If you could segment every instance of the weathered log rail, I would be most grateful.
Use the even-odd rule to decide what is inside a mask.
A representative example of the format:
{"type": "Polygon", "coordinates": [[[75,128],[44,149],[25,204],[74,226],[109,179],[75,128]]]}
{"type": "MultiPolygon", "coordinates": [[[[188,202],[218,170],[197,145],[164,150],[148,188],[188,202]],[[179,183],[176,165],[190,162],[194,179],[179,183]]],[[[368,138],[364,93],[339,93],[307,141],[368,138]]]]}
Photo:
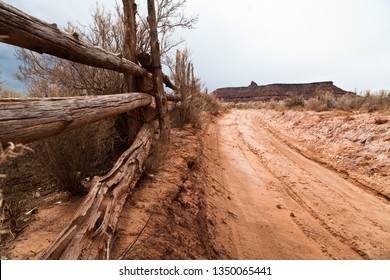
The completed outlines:
{"type": "Polygon", "coordinates": [[[139,107],[150,105],[153,100],[152,96],[144,93],[131,93],[125,94],[110,95],[54,98],[36,98],[0,99],[0,143],[12,142],[21,143],[27,143],[56,135],[97,121],[133,110],[139,107]]]}
{"type": "MultiPolygon", "coordinates": [[[[120,53],[116,54],[95,46],[81,39],[77,33],[72,34],[59,30],[56,24],[50,24],[29,15],[12,6],[0,1],[0,34],[3,42],[16,46],[28,49],[43,54],[47,54],[71,61],[99,68],[107,69],[119,72],[133,75],[137,77],[143,77],[151,79],[152,75],[148,70],[142,67],[137,64],[122,57],[120,53]]],[[[170,82],[168,77],[164,75],[164,83],[170,88],[175,89],[174,85],[170,82]]]]}
{"type": "MultiPolygon", "coordinates": [[[[75,215],[68,225],[58,237],[43,253],[41,259],[109,259],[110,250],[117,231],[118,220],[127,197],[141,176],[144,162],[148,156],[156,127],[159,122],[161,138],[169,140],[169,124],[167,97],[162,84],[177,89],[162,72],[156,28],[156,14],[153,0],[147,0],[149,17],[151,28],[151,51],[153,59],[148,68],[141,66],[124,58],[119,54],[112,53],[82,40],[77,33],[70,34],[59,30],[56,24],[49,24],[31,16],[5,3],[0,0],[0,37],[2,42],[87,65],[119,72],[139,78],[144,85],[152,84],[152,88],[144,89],[149,93],[131,93],[114,95],[61,98],[26,99],[0,99],[0,143],[9,142],[25,143],[49,137],[109,117],[113,116],[155,103],[156,107],[151,110],[158,121],[151,117],[145,122],[130,148],[122,154],[108,174],[94,177],[89,184],[89,192],[75,215]]],[[[131,0],[123,0],[125,7],[136,7],[131,0]]],[[[127,15],[136,16],[133,11],[127,15]]],[[[173,96],[168,98],[177,101],[173,96]]]]}
{"type": "Polygon", "coordinates": [[[121,54],[115,54],[93,45],[81,39],[77,33],[70,34],[59,30],[56,24],[50,24],[29,15],[3,2],[0,2],[0,33],[3,37],[2,41],[9,44],[35,51],[35,52],[49,54],[57,57],[91,66],[112,70],[123,73],[129,73],[135,76],[139,77],[148,75],[148,71],[140,66],[121,57],[121,54]]]}

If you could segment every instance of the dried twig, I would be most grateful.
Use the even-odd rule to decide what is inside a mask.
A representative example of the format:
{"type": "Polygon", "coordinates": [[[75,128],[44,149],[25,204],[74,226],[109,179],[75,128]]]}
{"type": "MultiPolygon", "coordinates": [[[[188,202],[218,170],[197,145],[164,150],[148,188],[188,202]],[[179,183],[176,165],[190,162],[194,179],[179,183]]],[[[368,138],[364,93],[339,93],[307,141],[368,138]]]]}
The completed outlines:
{"type": "Polygon", "coordinates": [[[26,145],[20,144],[15,144],[11,142],[9,142],[7,147],[4,150],[2,143],[0,143],[0,164],[1,164],[5,163],[8,159],[15,158],[24,154],[24,151],[27,150],[32,151],[32,149],[25,146],[26,145]]]}
{"type": "Polygon", "coordinates": [[[123,254],[119,257],[119,260],[123,260],[128,254],[132,249],[136,243],[139,239],[145,229],[149,223],[153,215],[153,212],[149,217],[142,229],[139,232],[136,237],[130,244],[126,249],[123,254]]]}
{"type": "MultiPolygon", "coordinates": [[[[22,144],[15,144],[11,142],[9,142],[7,147],[3,149],[3,145],[0,141],[0,165],[5,163],[8,159],[15,158],[19,156],[23,155],[25,150],[29,150],[33,151],[31,149],[22,144]]],[[[8,210],[11,206],[3,205],[5,200],[4,197],[4,192],[1,185],[0,186],[0,208],[1,212],[0,223],[0,235],[6,234],[10,234],[14,237],[15,237],[11,229],[8,224],[7,226],[5,223],[7,218],[5,214],[6,207],[8,210]]],[[[7,176],[4,174],[0,174],[0,179],[3,179],[7,176]]]]}

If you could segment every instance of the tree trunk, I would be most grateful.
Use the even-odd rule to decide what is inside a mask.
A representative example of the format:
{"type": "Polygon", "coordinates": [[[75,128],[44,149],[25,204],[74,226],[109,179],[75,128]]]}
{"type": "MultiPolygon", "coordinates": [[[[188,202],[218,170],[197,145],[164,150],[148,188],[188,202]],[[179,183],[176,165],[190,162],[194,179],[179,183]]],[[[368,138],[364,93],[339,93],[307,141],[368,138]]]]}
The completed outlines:
{"type": "Polygon", "coordinates": [[[99,120],[133,110],[134,109],[151,104],[153,99],[150,95],[143,93],[130,93],[125,94],[98,96],[66,97],[60,98],[34,98],[30,99],[24,98],[0,99],[0,142],[5,143],[9,142],[22,143],[26,143],[56,135],[68,130],[74,129],[99,120]]]}
{"type": "Polygon", "coordinates": [[[150,31],[151,52],[152,60],[152,71],[153,77],[154,91],[159,122],[160,128],[160,135],[162,142],[166,144],[170,142],[170,120],[168,112],[168,106],[166,96],[163,85],[163,78],[161,62],[160,55],[160,50],[158,38],[156,14],[154,0],[148,0],[148,19],[150,31]]]}
{"type": "Polygon", "coordinates": [[[149,154],[154,132],[154,125],[150,124],[144,124],[131,147],[127,151],[123,153],[109,173],[104,176],[96,176],[91,180],[89,192],[73,218],[68,225],[52,244],[46,250],[42,255],[42,259],[110,259],[110,251],[117,234],[117,223],[125,202],[130,192],[135,186],[143,171],[143,165],[145,160],[149,154]]]}

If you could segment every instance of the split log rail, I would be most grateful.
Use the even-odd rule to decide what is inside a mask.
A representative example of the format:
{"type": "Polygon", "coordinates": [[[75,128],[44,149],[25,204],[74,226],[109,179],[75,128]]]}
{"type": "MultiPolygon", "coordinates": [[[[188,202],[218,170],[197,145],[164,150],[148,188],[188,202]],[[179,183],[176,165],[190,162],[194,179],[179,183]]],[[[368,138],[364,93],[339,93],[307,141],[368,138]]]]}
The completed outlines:
{"type": "MultiPolygon", "coordinates": [[[[60,235],[42,254],[41,259],[109,259],[111,247],[117,233],[117,223],[127,197],[142,174],[144,162],[149,154],[155,129],[159,126],[161,137],[169,141],[169,120],[167,100],[168,99],[163,87],[163,82],[173,89],[177,89],[162,72],[157,35],[156,13],[153,0],[148,0],[149,25],[151,29],[151,60],[147,67],[126,59],[120,54],[114,54],[81,39],[77,33],[72,34],[59,30],[56,24],[50,24],[29,15],[0,0],[0,41],[5,43],[24,48],[43,54],[47,54],[86,65],[115,71],[143,80],[143,84],[151,84],[152,88],[145,93],[139,92],[125,93],[114,95],[53,98],[39,98],[0,99],[0,143],[14,142],[23,144],[53,136],[103,119],[148,106],[154,103],[157,120],[151,120],[143,125],[132,145],[119,158],[109,173],[103,176],[96,176],[90,181],[89,192],[74,217],[60,235]]],[[[132,0],[122,0],[126,9],[137,9],[132,0]]],[[[127,13],[127,17],[135,23],[135,10],[127,13]]]]}

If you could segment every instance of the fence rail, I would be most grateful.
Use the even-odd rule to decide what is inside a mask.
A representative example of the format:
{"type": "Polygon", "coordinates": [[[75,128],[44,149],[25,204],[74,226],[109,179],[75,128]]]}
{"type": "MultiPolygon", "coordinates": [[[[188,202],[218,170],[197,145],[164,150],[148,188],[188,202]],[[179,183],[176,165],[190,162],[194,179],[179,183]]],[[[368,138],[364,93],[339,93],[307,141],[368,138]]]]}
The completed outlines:
{"type": "Polygon", "coordinates": [[[110,117],[121,114],[152,103],[153,97],[145,93],[131,93],[125,94],[94,96],[51,98],[36,98],[0,99],[0,143],[12,142],[21,143],[27,143],[52,136],[110,117]]]}
{"type": "Polygon", "coordinates": [[[81,39],[77,33],[70,34],[59,30],[56,24],[50,24],[40,20],[25,13],[3,2],[0,2],[0,32],[3,42],[31,50],[43,54],[49,54],[57,57],[87,65],[111,70],[123,73],[128,73],[140,77],[149,75],[148,71],[135,63],[122,58],[120,54],[115,54],[94,45],[81,39]]]}
{"type": "MultiPolygon", "coordinates": [[[[153,0],[147,0],[151,39],[152,64],[144,67],[123,58],[121,54],[114,54],[82,40],[77,33],[70,34],[59,30],[55,24],[49,24],[31,16],[5,3],[0,0],[0,37],[2,42],[87,65],[111,70],[142,78],[144,84],[151,84],[153,88],[146,90],[153,95],[145,93],[133,93],[112,95],[63,98],[23,99],[0,99],[0,142],[14,141],[24,143],[44,138],[109,117],[140,107],[149,105],[155,100],[154,117],[150,117],[143,125],[132,145],[119,158],[109,173],[103,176],[95,176],[90,183],[90,190],[74,217],[56,240],[42,254],[42,259],[75,259],[79,258],[94,259],[108,259],[111,246],[117,231],[117,222],[127,197],[142,174],[144,162],[150,152],[151,143],[154,138],[154,131],[158,122],[160,126],[160,137],[169,141],[169,123],[167,97],[163,87],[163,82],[169,87],[176,88],[162,72],[157,34],[156,14],[153,0]],[[159,122],[154,121],[156,116],[159,122]]],[[[134,0],[124,0],[128,9],[133,9],[130,14],[135,16],[136,6],[134,0]]]]}

